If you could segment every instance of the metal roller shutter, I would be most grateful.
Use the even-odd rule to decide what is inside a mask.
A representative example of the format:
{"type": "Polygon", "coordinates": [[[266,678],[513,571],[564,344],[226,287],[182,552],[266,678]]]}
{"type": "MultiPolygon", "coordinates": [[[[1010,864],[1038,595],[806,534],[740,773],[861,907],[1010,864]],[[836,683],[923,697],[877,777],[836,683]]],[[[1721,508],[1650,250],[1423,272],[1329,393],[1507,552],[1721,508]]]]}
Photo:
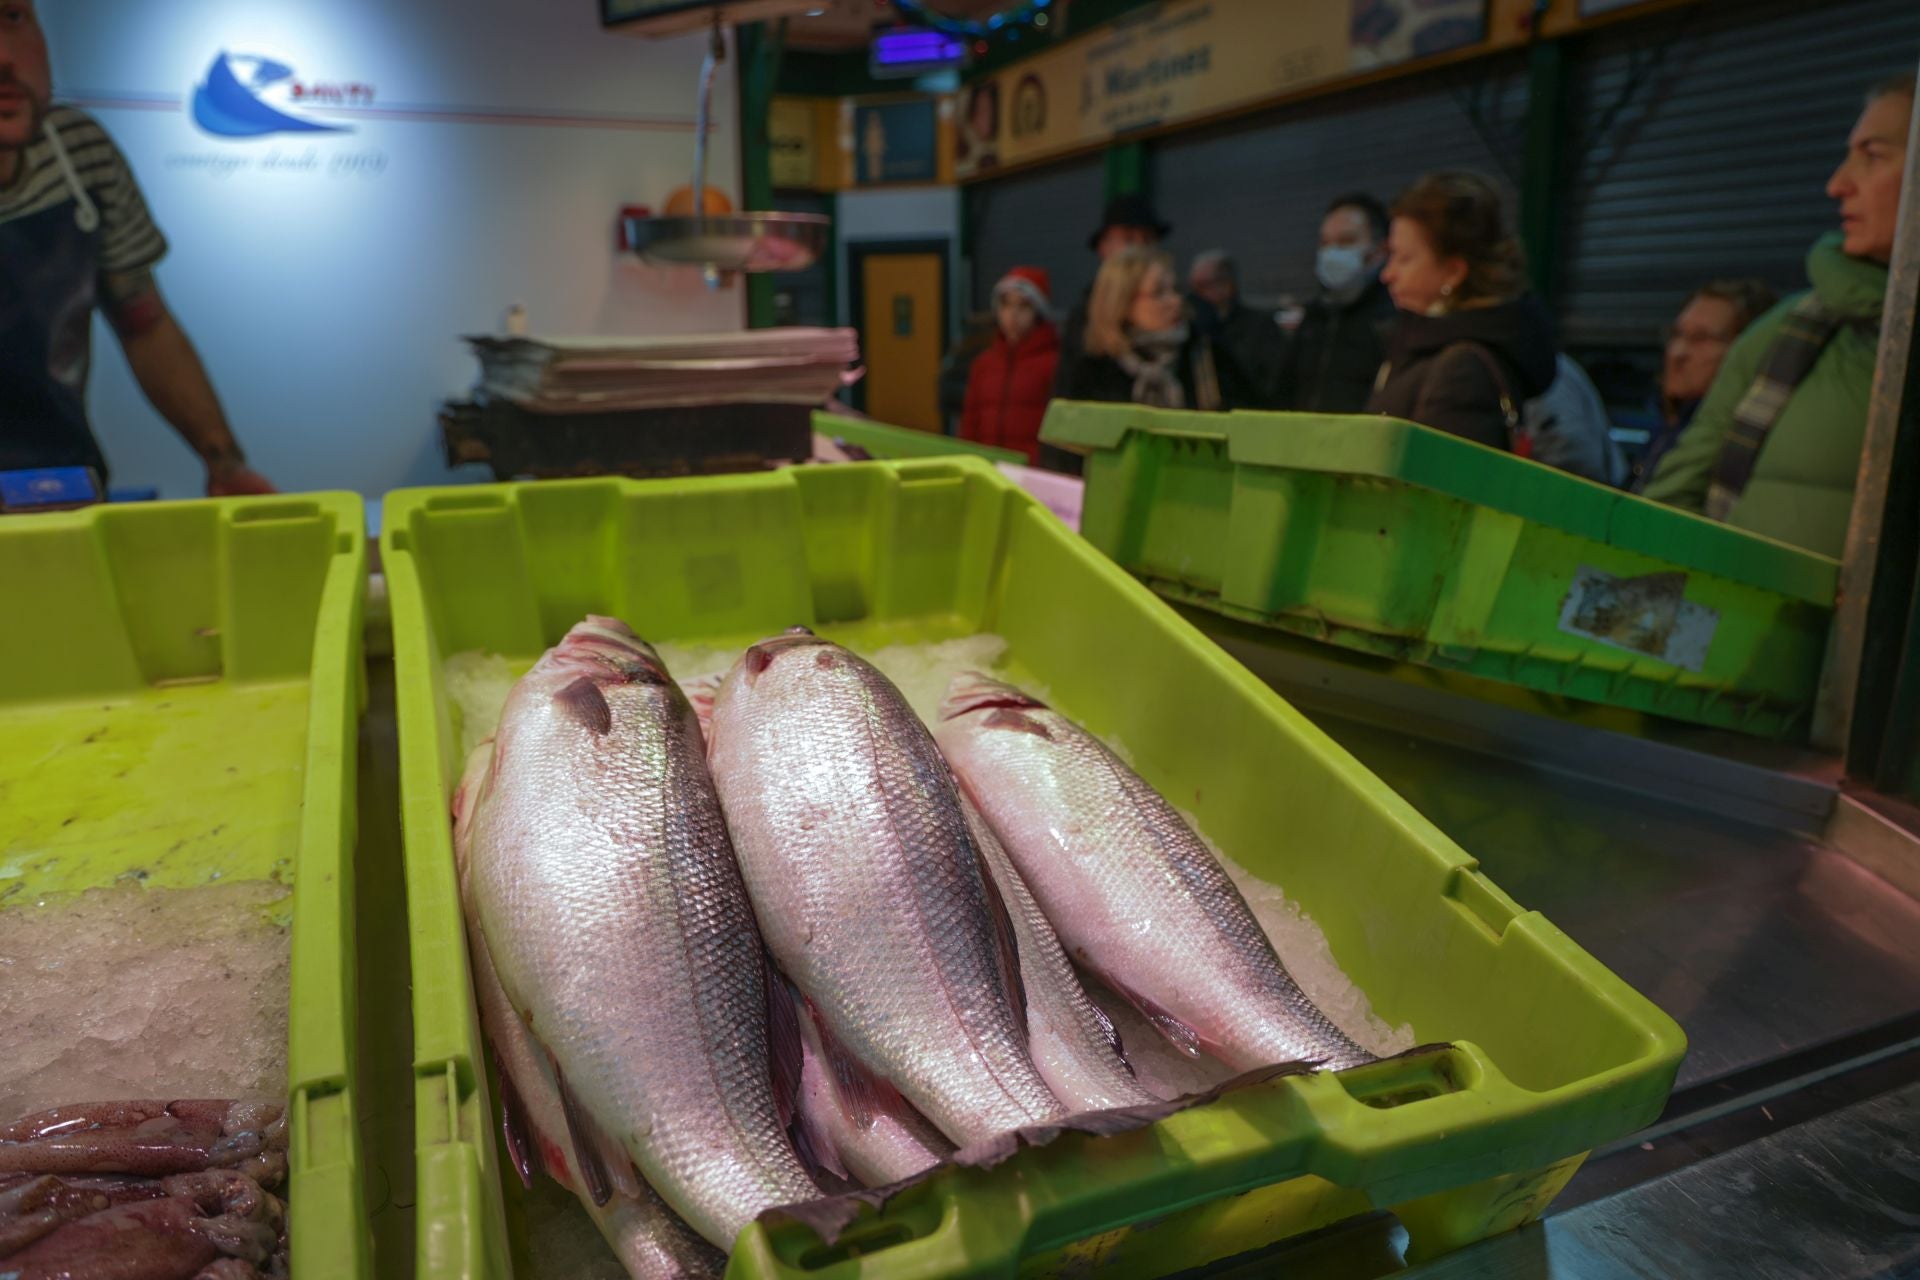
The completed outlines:
{"type": "Polygon", "coordinates": [[[976,310],[988,310],[993,285],[1011,266],[1023,264],[1043,267],[1050,273],[1055,307],[1062,317],[1091,282],[1097,264],[1086,240],[1099,221],[1103,205],[1104,160],[1097,155],[965,187],[973,239],[972,303],[976,310]]]}
{"type": "Polygon", "coordinates": [[[1762,3],[1704,6],[1627,24],[1583,40],[1572,60],[1569,184],[1563,229],[1566,262],[1559,308],[1568,345],[1654,345],[1691,288],[1711,277],[1757,275],[1782,291],[1805,287],[1804,256],[1814,238],[1837,225],[1824,185],[1840,158],[1868,82],[1913,67],[1920,54],[1920,4],[1913,0],[1856,0],[1836,4],[1762,3]]]}
{"type": "Polygon", "coordinates": [[[1213,248],[1226,249],[1239,263],[1243,294],[1265,303],[1287,294],[1308,298],[1318,289],[1312,269],[1319,224],[1329,200],[1349,190],[1367,190],[1386,203],[1424,171],[1453,168],[1475,169],[1501,182],[1513,210],[1513,188],[1519,172],[1526,93],[1525,59],[1516,55],[1489,59],[1312,100],[1205,132],[1172,135],[1152,147],[1150,169],[1155,198],[1174,231],[1168,245],[1183,268],[1194,254],[1213,248]]]}

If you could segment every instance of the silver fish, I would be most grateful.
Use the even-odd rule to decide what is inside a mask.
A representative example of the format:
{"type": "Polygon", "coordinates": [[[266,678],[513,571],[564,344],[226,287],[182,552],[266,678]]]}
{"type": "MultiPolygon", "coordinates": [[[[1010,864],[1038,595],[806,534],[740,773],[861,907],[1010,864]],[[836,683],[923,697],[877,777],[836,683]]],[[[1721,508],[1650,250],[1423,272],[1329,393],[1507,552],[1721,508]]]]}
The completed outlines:
{"type": "Polygon", "coordinates": [[[1141,1085],[1123,1056],[1121,1042],[1111,1020],[1088,995],[1052,927],[1001,844],[974,804],[963,795],[963,809],[994,883],[1007,907],[1017,941],[1033,1062],[1056,1096],[1074,1112],[1151,1104],[1161,1100],[1141,1085]]]}
{"type": "Polygon", "coordinates": [[[796,1120],[807,1136],[807,1152],[823,1167],[842,1178],[873,1188],[912,1178],[952,1154],[954,1147],[889,1085],[874,1076],[833,1040],[803,996],[782,982],[793,1003],[795,1030],[803,1042],[796,1120]]]}
{"type": "Polygon", "coordinates": [[[491,739],[474,751],[454,800],[455,854],[460,889],[469,924],[470,962],[481,1025],[501,1078],[503,1121],[508,1150],[523,1184],[531,1188],[535,1171],[542,1170],[575,1194],[632,1280],[716,1280],[725,1270],[726,1255],[695,1233],[644,1181],[634,1176],[624,1151],[601,1153],[614,1189],[604,1204],[595,1203],[567,1132],[564,1107],[548,1054],[535,1040],[501,986],[471,905],[468,866],[469,797],[477,793],[491,763],[491,739]]]}
{"type": "Polygon", "coordinates": [[[1264,931],[1219,862],[1170,804],[1092,735],[1015,687],[969,672],[952,682],[935,734],[958,779],[988,820],[1069,951],[1150,1020],[1175,1045],[1192,1056],[1203,1048],[1239,1070],[1299,1060],[1339,1069],[1373,1060],[1308,999],[1284,968],[1264,931]]]}
{"type": "Polygon", "coordinates": [[[814,1006],[838,1043],[875,1075],[890,1083],[953,1141],[964,1144],[1066,1114],[1028,1057],[1010,925],[982,870],[980,853],[967,829],[956,786],[930,735],[895,688],[874,667],[838,646],[798,629],[752,646],[728,674],[714,703],[710,763],[754,907],[776,962],[814,1006]]]}
{"type": "Polygon", "coordinates": [[[820,1194],[789,1143],[770,1071],[765,958],[704,759],[704,746],[693,712],[653,650],[616,619],[588,617],[516,684],[502,712],[490,763],[466,800],[471,916],[510,1006],[549,1057],[573,1151],[594,1202],[604,1204],[620,1184],[623,1151],[655,1190],[702,1236],[725,1249],[762,1209],[820,1194]]]}

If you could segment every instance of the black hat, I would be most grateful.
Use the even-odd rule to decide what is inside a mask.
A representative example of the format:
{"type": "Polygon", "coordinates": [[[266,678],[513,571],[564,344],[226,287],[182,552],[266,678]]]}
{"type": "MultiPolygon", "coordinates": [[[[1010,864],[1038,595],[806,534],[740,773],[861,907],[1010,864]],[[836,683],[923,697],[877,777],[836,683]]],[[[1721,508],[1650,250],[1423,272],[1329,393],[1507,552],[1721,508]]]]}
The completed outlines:
{"type": "Polygon", "coordinates": [[[1100,239],[1108,229],[1115,227],[1140,228],[1152,231],[1157,239],[1165,239],[1172,229],[1170,225],[1160,220],[1146,197],[1136,194],[1123,194],[1113,198],[1107,203],[1101,224],[1088,240],[1089,249],[1096,249],[1100,239]]]}

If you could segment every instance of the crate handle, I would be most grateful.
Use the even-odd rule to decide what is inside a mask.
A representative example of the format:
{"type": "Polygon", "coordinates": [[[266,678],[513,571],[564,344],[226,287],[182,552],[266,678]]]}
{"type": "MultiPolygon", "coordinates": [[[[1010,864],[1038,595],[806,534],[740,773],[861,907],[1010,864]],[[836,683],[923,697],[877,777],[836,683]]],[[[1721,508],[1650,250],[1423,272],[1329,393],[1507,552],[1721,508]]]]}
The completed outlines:
{"type": "MultiPolygon", "coordinates": [[[[1233,1194],[1313,1173],[1345,1187],[1363,1188],[1377,1157],[1429,1145],[1481,1118],[1494,1096],[1522,1094],[1476,1047],[1461,1043],[1365,1069],[1382,1077],[1363,1088],[1332,1074],[1289,1077],[1240,1090],[1239,1124],[1251,1131],[1246,1142],[1182,1144],[1176,1132],[1164,1140],[1186,1148],[1181,1159],[1169,1160],[1152,1129],[1110,1138],[1067,1137],[1060,1140],[1102,1144],[1081,1159],[1047,1163],[1023,1151],[995,1170],[948,1169],[902,1195],[901,1212],[860,1218],[817,1266],[804,1258],[823,1249],[810,1229],[797,1223],[752,1223],[735,1244],[727,1274],[730,1280],[859,1280],[872,1273],[862,1260],[861,1244],[888,1276],[961,1280],[1014,1275],[1022,1258],[1233,1194]],[[1450,1090],[1398,1103],[1385,1101],[1392,1080],[1430,1078],[1439,1071],[1452,1077],[1450,1090]],[[891,1242],[917,1217],[937,1205],[937,1225],[913,1238],[891,1242]],[[1399,1113],[1389,1135],[1366,1121],[1383,1104],[1399,1113]],[[914,1194],[928,1196],[934,1205],[905,1203],[914,1194]],[[1060,1163],[1071,1169],[1068,1183],[1058,1173],[1060,1163]]],[[[1180,1115],[1163,1123],[1180,1127],[1180,1115]]]]}
{"type": "MultiPolygon", "coordinates": [[[[1361,1110],[1331,1076],[1287,1078],[1241,1091],[1266,1093],[1260,1127],[1284,1131],[1284,1136],[1225,1147],[1198,1143],[1186,1159],[1169,1162],[1151,1129],[1109,1138],[1068,1135],[1060,1140],[1103,1144],[1083,1160],[1073,1160],[1070,1187],[1023,1151],[995,1170],[949,1168],[907,1195],[926,1194],[938,1205],[938,1224],[923,1234],[869,1251],[888,1276],[962,1280],[1013,1275],[1022,1256],[1042,1252],[1125,1225],[1305,1173],[1325,1123],[1307,1112],[1361,1110]]],[[[811,1230],[797,1223],[751,1224],[736,1242],[727,1273],[729,1280],[856,1280],[871,1273],[860,1255],[861,1236],[894,1215],[860,1218],[842,1238],[852,1247],[815,1266],[798,1259],[820,1248],[811,1230]]]]}

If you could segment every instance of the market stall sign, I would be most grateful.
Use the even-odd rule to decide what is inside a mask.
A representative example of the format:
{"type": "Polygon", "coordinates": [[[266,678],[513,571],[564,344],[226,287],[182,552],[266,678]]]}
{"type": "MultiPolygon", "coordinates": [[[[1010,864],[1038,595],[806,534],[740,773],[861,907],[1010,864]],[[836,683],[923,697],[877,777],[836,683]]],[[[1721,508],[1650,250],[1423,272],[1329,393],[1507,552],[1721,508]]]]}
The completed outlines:
{"type": "Polygon", "coordinates": [[[1317,0],[1171,0],[1127,14],[1113,23],[985,79],[962,93],[957,171],[961,178],[980,176],[996,168],[1088,147],[1131,132],[1194,120],[1339,79],[1483,42],[1486,36],[1485,0],[1353,0],[1352,5],[1330,5],[1317,0]]]}

